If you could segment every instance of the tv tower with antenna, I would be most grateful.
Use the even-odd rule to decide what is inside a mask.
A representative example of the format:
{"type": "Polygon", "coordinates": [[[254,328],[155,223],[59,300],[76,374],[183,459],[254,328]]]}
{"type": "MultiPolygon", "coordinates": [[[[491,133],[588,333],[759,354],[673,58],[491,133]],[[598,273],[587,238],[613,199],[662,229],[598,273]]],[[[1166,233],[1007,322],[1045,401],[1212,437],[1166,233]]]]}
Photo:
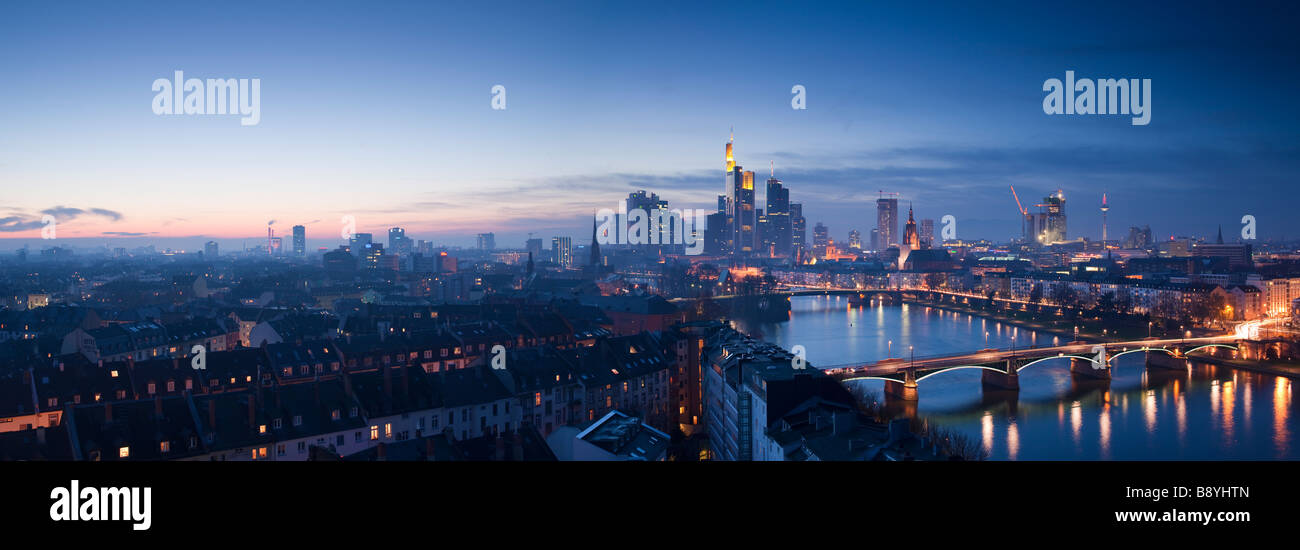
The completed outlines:
{"type": "Polygon", "coordinates": [[[1102,216],[1102,245],[1104,251],[1107,247],[1107,213],[1109,209],[1106,195],[1103,191],[1103,200],[1100,209],[1102,216]]]}

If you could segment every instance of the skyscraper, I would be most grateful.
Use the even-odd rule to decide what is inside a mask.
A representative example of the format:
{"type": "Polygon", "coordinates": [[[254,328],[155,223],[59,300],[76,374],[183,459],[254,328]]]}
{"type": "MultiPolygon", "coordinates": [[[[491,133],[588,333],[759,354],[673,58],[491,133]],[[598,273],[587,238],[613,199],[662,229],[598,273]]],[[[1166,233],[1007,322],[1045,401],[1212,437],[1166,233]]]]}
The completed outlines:
{"type": "Polygon", "coordinates": [[[735,162],[733,154],[734,135],[726,145],[726,174],[724,191],[725,195],[729,229],[728,245],[732,254],[748,254],[754,252],[758,246],[757,234],[756,203],[754,184],[754,172],[745,171],[735,162]]]}
{"type": "Polygon", "coordinates": [[[776,255],[786,256],[791,254],[793,231],[791,220],[789,197],[789,190],[783,186],[781,180],[774,178],[774,168],[771,177],[767,180],[766,191],[766,219],[765,234],[763,238],[764,244],[763,251],[774,250],[776,255]]]}
{"type": "Polygon", "coordinates": [[[297,257],[301,257],[305,256],[305,227],[301,225],[296,225],[292,227],[292,239],[293,255],[297,257]]]}
{"type": "Polygon", "coordinates": [[[571,237],[563,237],[557,236],[552,238],[552,255],[554,263],[564,268],[573,268],[572,241],[571,237]]]}
{"type": "Polygon", "coordinates": [[[814,228],[813,247],[814,256],[819,257],[823,257],[829,242],[829,228],[819,221],[814,228]]]}
{"type": "Polygon", "coordinates": [[[877,227],[879,234],[879,247],[883,249],[900,244],[898,232],[898,198],[882,198],[877,200],[877,227]]]}
{"type": "Polygon", "coordinates": [[[807,248],[806,218],[803,215],[801,203],[790,203],[790,216],[792,232],[791,239],[791,256],[795,255],[798,250],[807,248]]]}
{"type": "Polygon", "coordinates": [[[862,249],[861,234],[858,230],[854,229],[850,230],[848,238],[848,247],[852,249],[862,249]]]}
{"type": "Polygon", "coordinates": [[[477,236],[477,248],[480,250],[495,250],[495,234],[490,232],[488,233],[479,233],[477,236]]]}
{"type": "Polygon", "coordinates": [[[204,255],[205,259],[213,259],[219,256],[219,244],[215,241],[209,241],[205,243],[204,251],[204,255]]]}
{"type": "Polygon", "coordinates": [[[361,249],[373,242],[372,234],[368,233],[354,233],[350,239],[349,244],[350,248],[354,254],[361,254],[361,249]]]}
{"type": "Polygon", "coordinates": [[[920,243],[922,248],[930,248],[934,246],[934,219],[922,219],[920,225],[920,243]]]}
{"type": "Polygon", "coordinates": [[[543,244],[543,240],[539,238],[529,238],[526,242],[526,250],[531,256],[537,260],[541,259],[543,244]]]}
{"type": "Polygon", "coordinates": [[[410,254],[412,251],[412,242],[405,234],[405,229],[398,227],[394,227],[389,229],[388,238],[388,249],[390,253],[397,254],[410,254]]]}

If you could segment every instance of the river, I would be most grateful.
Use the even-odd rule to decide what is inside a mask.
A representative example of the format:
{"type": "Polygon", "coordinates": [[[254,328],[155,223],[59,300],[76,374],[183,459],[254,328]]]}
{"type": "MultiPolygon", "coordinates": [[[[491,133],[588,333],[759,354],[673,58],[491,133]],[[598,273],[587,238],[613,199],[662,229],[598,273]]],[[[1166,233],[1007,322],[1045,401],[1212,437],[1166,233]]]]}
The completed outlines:
{"type": "MultiPolygon", "coordinates": [[[[1300,427],[1293,410],[1293,379],[1198,363],[1187,371],[1146,370],[1142,353],[1116,358],[1110,382],[1073,378],[1065,360],[1043,362],[1021,371],[1019,392],[983,391],[979,369],[949,371],[921,381],[913,414],[947,428],[962,431],[978,441],[992,460],[1226,460],[1297,459],[1296,434],[1300,427]]],[[[786,348],[803,345],[810,365],[821,367],[875,361],[889,356],[903,358],[965,353],[989,347],[1062,345],[1068,339],[1019,328],[983,318],[914,304],[851,306],[845,296],[793,296],[789,321],[774,323],[736,321],[736,327],[786,348]]],[[[865,380],[848,384],[863,384],[878,396],[883,396],[883,381],[865,380]]]]}

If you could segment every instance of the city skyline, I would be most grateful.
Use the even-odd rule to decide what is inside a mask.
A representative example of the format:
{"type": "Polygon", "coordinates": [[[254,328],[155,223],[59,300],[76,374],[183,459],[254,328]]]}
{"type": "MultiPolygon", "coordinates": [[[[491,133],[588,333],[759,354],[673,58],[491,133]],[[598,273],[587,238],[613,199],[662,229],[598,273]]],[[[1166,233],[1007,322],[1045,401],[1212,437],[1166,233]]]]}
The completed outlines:
{"type": "Polygon", "coordinates": [[[1211,17],[1198,19],[1196,33],[1152,7],[1133,7],[1130,19],[1088,14],[1070,22],[1030,8],[1000,10],[951,4],[920,17],[893,5],[803,9],[676,6],[662,14],[631,6],[611,6],[568,17],[581,3],[544,8],[517,3],[509,9],[533,15],[505,23],[453,7],[398,4],[382,13],[342,4],[305,25],[286,24],[300,15],[290,6],[259,7],[259,17],[237,28],[221,21],[218,8],[199,9],[192,28],[150,6],[86,6],[71,19],[54,7],[18,5],[0,26],[0,71],[16,84],[0,88],[0,98],[9,106],[0,140],[0,173],[8,192],[0,206],[0,247],[11,249],[38,238],[42,212],[60,217],[60,237],[118,242],[139,236],[189,249],[257,237],[270,219],[280,234],[301,223],[310,237],[338,233],[341,216],[356,216],[359,232],[405,226],[413,237],[469,246],[478,232],[494,231],[503,243],[522,245],[528,232],[584,238],[590,213],[639,188],[655,192],[680,207],[709,208],[717,195],[717,147],[735,125],[737,161],[749,167],[775,163],[777,176],[803,205],[809,223],[824,222],[836,236],[871,229],[854,222],[884,188],[917,205],[920,218],[957,217],[960,237],[999,239],[1016,236],[1020,227],[1007,186],[1037,197],[1061,188],[1072,201],[1071,234],[1099,238],[1101,194],[1109,196],[1111,228],[1150,224],[1160,234],[1208,235],[1247,214],[1256,215],[1260,240],[1300,235],[1283,202],[1264,199],[1283,191],[1296,167],[1295,106],[1284,93],[1296,80],[1283,22],[1257,18],[1249,27],[1211,17]],[[1082,74],[1153,79],[1152,122],[1138,128],[1122,118],[1045,116],[1041,83],[1068,70],[1082,74]],[[261,78],[262,122],[247,128],[231,117],[162,117],[149,112],[150,83],[179,69],[196,78],[261,78]],[[738,16],[743,27],[788,30],[781,42],[737,40],[710,31],[715,21],[738,16]],[[807,87],[807,110],[790,109],[793,85],[807,87]],[[506,86],[508,109],[492,110],[492,86],[506,86]],[[328,67],[302,65],[298,51],[334,60],[328,67]],[[40,37],[79,37],[52,48],[40,37]],[[196,34],[237,38],[231,41],[186,39],[196,34]],[[481,50],[460,46],[489,37],[481,50]],[[717,78],[719,65],[738,78],[717,78]],[[1239,78],[1261,86],[1231,87],[1239,78]],[[436,22],[432,33],[414,20],[436,22]]]}

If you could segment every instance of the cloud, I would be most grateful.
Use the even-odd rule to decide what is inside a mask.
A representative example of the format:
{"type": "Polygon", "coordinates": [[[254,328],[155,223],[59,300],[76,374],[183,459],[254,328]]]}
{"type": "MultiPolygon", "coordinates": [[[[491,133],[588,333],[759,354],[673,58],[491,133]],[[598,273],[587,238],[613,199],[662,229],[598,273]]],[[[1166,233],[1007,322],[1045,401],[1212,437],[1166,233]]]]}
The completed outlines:
{"type": "Polygon", "coordinates": [[[101,233],[106,236],[130,237],[134,237],[145,236],[152,233],[134,232],[108,231],[101,233]]]}

